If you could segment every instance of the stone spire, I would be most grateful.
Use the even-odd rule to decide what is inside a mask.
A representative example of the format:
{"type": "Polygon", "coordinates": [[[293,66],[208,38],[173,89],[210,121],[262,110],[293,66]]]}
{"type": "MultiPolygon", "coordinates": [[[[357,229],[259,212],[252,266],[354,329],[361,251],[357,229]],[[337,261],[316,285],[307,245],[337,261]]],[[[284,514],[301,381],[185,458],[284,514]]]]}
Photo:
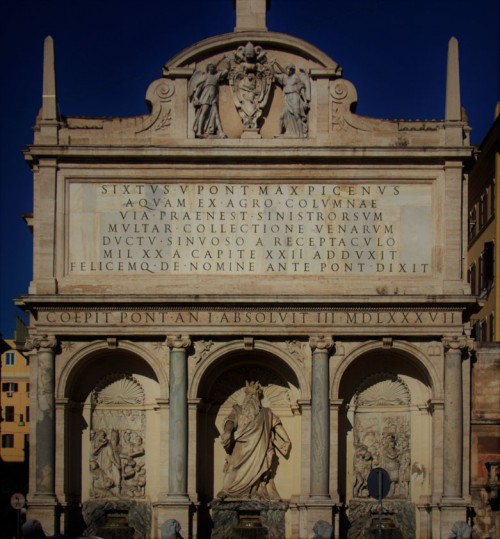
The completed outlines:
{"type": "Polygon", "coordinates": [[[42,99],[42,105],[39,122],[40,130],[38,142],[50,144],[57,143],[59,122],[58,121],[58,110],[56,90],[54,50],[54,44],[51,36],[47,36],[44,42],[43,86],[42,99]]]}
{"type": "Polygon", "coordinates": [[[270,0],[232,0],[236,10],[236,21],[235,32],[252,30],[267,31],[266,20],[266,13],[270,3],[270,0]]]}
{"type": "Polygon", "coordinates": [[[447,77],[446,90],[445,120],[460,121],[461,117],[460,88],[458,42],[456,38],[452,37],[449,42],[448,49],[447,77]]]}

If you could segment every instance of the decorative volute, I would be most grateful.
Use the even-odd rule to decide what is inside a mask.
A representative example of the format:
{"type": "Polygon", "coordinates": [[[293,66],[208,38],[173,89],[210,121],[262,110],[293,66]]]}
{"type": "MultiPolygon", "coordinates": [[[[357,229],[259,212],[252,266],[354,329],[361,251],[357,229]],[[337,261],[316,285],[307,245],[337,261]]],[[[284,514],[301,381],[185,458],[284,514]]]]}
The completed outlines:
{"type": "Polygon", "coordinates": [[[233,0],[236,11],[236,21],[235,32],[252,30],[263,31],[267,31],[266,20],[266,14],[269,4],[269,0],[233,0]]]}

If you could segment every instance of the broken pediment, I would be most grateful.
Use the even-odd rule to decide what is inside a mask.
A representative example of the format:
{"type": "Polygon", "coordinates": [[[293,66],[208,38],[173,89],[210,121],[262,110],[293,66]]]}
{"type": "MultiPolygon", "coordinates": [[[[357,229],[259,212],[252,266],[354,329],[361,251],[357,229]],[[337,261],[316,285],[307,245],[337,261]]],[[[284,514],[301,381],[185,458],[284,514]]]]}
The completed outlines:
{"type": "Polygon", "coordinates": [[[161,78],[150,83],[146,96],[149,114],[128,118],[60,118],[60,123],[44,127],[44,133],[51,133],[55,128],[61,144],[122,144],[189,145],[196,141],[198,145],[237,146],[244,140],[252,139],[256,145],[311,147],[345,147],[362,146],[403,148],[408,146],[423,147],[443,144],[445,139],[444,122],[387,120],[366,117],[356,114],[358,96],[354,85],[342,77],[342,69],[333,59],[310,43],[289,35],[267,31],[265,24],[265,4],[260,0],[255,0],[255,9],[246,12],[247,2],[237,2],[237,24],[234,32],[208,38],[180,52],[163,66],[161,78]]]}

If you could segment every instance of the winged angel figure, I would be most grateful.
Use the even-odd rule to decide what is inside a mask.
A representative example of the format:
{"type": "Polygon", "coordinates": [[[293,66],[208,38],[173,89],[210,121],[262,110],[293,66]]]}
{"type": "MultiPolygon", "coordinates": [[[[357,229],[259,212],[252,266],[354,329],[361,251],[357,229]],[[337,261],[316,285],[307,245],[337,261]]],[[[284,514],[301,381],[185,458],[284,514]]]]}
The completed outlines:
{"type": "Polygon", "coordinates": [[[282,87],[284,95],[284,104],[280,119],[280,132],[283,136],[293,138],[306,138],[308,135],[308,113],[310,108],[309,104],[311,99],[311,85],[309,76],[304,69],[300,69],[298,74],[294,65],[289,63],[284,70],[277,62],[273,62],[273,66],[275,81],[282,87]]]}
{"type": "Polygon", "coordinates": [[[188,90],[190,98],[196,110],[195,120],[193,128],[196,138],[207,138],[212,137],[225,138],[220,119],[218,106],[219,88],[220,83],[226,78],[230,67],[229,60],[224,56],[217,64],[211,63],[207,64],[205,72],[199,70],[194,73],[189,82],[188,90]],[[217,70],[218,65],[224,61],[228,62],[223,70],[217,70]]]}

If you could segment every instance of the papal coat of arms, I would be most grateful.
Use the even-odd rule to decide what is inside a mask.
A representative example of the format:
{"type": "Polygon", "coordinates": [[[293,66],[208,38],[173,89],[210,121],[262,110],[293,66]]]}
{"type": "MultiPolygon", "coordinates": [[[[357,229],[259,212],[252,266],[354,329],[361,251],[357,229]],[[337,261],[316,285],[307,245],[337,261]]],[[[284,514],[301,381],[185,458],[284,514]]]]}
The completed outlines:
{"type": "Polygon", "coordinates": [[[259,46],[255,46],[250,42],[243,46],[238,47],[233,57],[232,67],[228,75],[229,80],[235,105],[243,124],[245,130],[258,131],[258,121],[266,107],[272,86],[273,78],[273,70],[267,59],[265,51],[259,46]]]}

